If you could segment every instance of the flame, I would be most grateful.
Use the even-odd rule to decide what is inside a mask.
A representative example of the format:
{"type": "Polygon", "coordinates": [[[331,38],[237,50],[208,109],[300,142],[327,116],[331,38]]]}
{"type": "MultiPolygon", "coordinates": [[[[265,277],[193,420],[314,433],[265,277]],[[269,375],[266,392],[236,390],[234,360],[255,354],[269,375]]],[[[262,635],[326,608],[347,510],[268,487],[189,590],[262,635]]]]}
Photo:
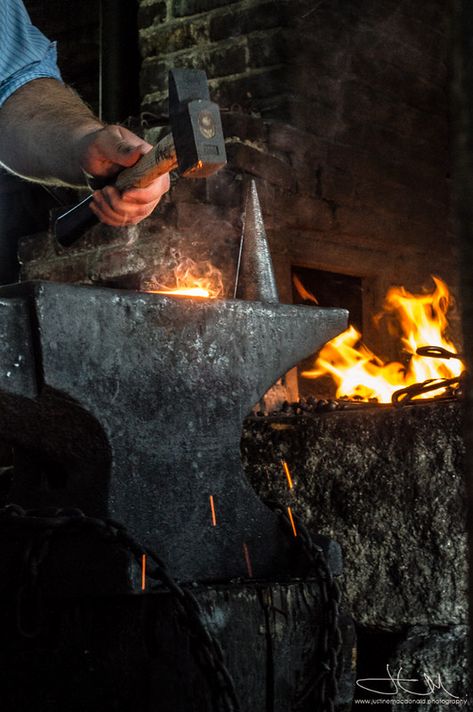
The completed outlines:
{"type": "Polygon", "coordinates": [[[305,288],[300,279],[296,274],[293,274],[293,282],[296,289],[298,293],[304,300],[311,301],[318,305],[318,301],[316,297],[310,292],[305,288]]]}
{"type": "Polygon", "coordinates": [[[157,281],[153,281],[145,291],[152,293],[182,296],[212,298],[219,298],[223,293],[222,273],[209,262],[196,262],[189,257],[180,262],[173,270],[171,278],[173,285],[162,284],[157,281]]]}
{"type": "MultiPolygon", "coordinates": [[[[397,362],[385,363],[360,341],[363,335],[352,326],[322,348],[312,370],[304,372],[303,376],[314,379],[327,374],[332,376],[337,386],[336,397],[349,397],[367,401],[390,402],[394,392],[410,385],[432,379],[457,378],[464,369],[464,364],[458,359],[444,360],[417,355],[416,349],[423,346],[438,346],[458,354],[454,344],[444,335],[448,326],[447,313],[452,301],[447,285],[440,278],[432,277],[436,288],[430,293],[413,295],[402,287],[391,287],[386,295],[383,315],[392,315],[399,323],[403,348],[410,356],[407,366],[397,362]]],[[[432,397],[429,392],[419,397],[432,397]]]]}

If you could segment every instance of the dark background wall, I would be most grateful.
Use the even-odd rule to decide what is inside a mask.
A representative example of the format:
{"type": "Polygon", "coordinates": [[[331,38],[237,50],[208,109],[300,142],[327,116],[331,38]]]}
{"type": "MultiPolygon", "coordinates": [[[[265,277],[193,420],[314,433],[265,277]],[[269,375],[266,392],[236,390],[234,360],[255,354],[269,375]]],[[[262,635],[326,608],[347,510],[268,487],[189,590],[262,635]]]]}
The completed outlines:
{"type": "Polygon", "coordinates": [[[99,108],[100,37],[100,0],[84,0],[74,3],[69,3],[58,0],[26,0],[25,4],[33,22],[49,38],[58,42],[58,61],[64,80],[76,88],[84,99],[98,112],[99,108]]]}

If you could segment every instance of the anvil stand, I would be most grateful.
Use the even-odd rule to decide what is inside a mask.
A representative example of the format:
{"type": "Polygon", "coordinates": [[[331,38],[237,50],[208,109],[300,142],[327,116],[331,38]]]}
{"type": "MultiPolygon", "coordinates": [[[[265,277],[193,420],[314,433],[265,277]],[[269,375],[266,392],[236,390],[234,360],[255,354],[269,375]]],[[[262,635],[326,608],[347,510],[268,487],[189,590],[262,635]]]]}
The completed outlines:
{"type": "MultiPolygon", "coordinates": [[[[302,572],[293,548],[276,515],[260,502],[242,472],[239,452],[242,420],[272,383],[346,326],[345,310],[279,304],[255,184],[249,186],[237,300],[199,300],[41,282],[16,285],[0,289],[0,433],[17,448],[17,463],[9,500],[25,508],[74,507],[93,517],[111,517],[123,523],[138,540],[158,551],[173,576],[182,582],[197,582],[210,628],[221,640],[238,687],[242,710],[289,710],[313,661],[307,658],[307,630],[314,655],[321,615],[317,616],[318,587],[288,581],[302,572]],[[285,618],[277,652],[277,614],[285,618]],[[243,651],[230,642],[231,633],[242,640],[243,651]]],[[[69,536],[55,541],[41,567],[41,585],[51,617],[33,645],[22,645],[8,614],[4,624],[11,644],[4,648],[0,668],[5,672],[5,695],[17,712],[34,707],[36,711],[110,710],[153,709],[158,695],[160,712],[200,712],[209,709],[209,692],[189,659],[185,631],[180,631],[168,594],[141,594],[141,572],[133,556],[95,538],[69,536]],[[29,693],[19,685],[18,670],[34,679],[29,693]],[[74,700],[67,696],[73,684],[78,688],[74,700]],[[47,659],[38,652],[46,647],[47,659]],[[70,676],[64,668],[75,667],[70,676]]],[[[0,556],[3,595],[9,597],[18,589],[25,538],[3,532],[0,556]]]]}

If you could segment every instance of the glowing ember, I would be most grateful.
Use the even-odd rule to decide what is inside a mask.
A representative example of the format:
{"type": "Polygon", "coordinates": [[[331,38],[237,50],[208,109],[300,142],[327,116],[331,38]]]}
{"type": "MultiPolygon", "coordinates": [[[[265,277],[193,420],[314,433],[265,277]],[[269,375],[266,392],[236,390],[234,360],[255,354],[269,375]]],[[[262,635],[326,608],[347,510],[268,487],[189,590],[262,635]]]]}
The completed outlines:
{"type": "Polygon", "coordinates": [[[293,489],[293,483],[290,471],[286,461],[282,459],[282,463],[283,469],[285,473],[288,484],[289,489],[293,489]]]}
{"type": "MultiPolygon", "coordinates": [[[[452,302],[447,285],[440,278],[432,277],[436,287],[431,293],[418,295],[411,294],[401,287],[391,287],[386,296],[383,314],[390,314],[399,322],[403,347],[410,356],[407,366],[397,362],[385,363],[361,342],[361,334],[352,326],[340,335],[326,344],[320,352],[312,370],[302,373],[305,377],[314,379],[330,373],[337,386],[336,397],[349,397],[367,401],[390,402],[394,391],[431,379],[456,378],[463,372],[464,366],[460,360],[454,359],[444,360],[417,355],[416,351],[419,347],[438,346],[457,354],[455,346],[444,336],[448,325],[446,314],[452,302]]],[[[425,393],[418,397],[432,397],[432,393],[425,393]]]]}
{"type": "Polygon", "coordinates": [[[182,296],[212,298],[217,298],[223,295],[222,273],[209,262],[196,262],[188,257],[178,264],[174,269],[170,280],[173,284],[162,284],[154,280],[145,291],[152,293],[164,294],[176,296],[182,296]]]}
{"type": "Polygon", "coordinates": [[[217,526],[216,512],[215,508],[214,499],[213,495],[210,495],[209,499],[210,503],[211,513],[212,526],[217,526]]]}
{"type": "Polygon", "coordinates": [[[243,543],[243,549],[246,565],[249,578],[253,578],[253,572],[251,560],[249,552],[249,549],[246,543],[243,543]]]}
{"type": "Polygon", "coordinates": [[[146,554],[142,555],[141,565],[142,563],[141,570],[141,588],[143,592],[146,588],[146,554]]]}
{"type": "Polygon", "coordinates": [[[291,507],[287,507],[288,514],[292,528],[293,533],[294,537],[298,536],[294,518],[293,515],[291,507]]]}

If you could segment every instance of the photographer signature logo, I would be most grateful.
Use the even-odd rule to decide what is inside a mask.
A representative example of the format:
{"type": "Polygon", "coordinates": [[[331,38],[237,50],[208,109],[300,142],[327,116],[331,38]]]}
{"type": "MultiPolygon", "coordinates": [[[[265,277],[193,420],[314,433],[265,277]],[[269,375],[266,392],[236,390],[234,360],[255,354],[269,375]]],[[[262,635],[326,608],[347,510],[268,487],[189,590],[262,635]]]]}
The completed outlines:
{"type": "Polygon", "coordinates": [[[413,678],[401,677],[402,671],[402,666],[400,666],[397,672],[393,674],[390,669],[390,665],[386,665],[387,677],[377,678],[361,678],[356,680],[356,685],[366,691],[385,696],[394,696],[400,693],[404,693],[416,697],[427,697],[442,693],[453,699],[461,699],[446,688],[439,673],[433,676],[424,672],[420,678],[413,678]]]}

